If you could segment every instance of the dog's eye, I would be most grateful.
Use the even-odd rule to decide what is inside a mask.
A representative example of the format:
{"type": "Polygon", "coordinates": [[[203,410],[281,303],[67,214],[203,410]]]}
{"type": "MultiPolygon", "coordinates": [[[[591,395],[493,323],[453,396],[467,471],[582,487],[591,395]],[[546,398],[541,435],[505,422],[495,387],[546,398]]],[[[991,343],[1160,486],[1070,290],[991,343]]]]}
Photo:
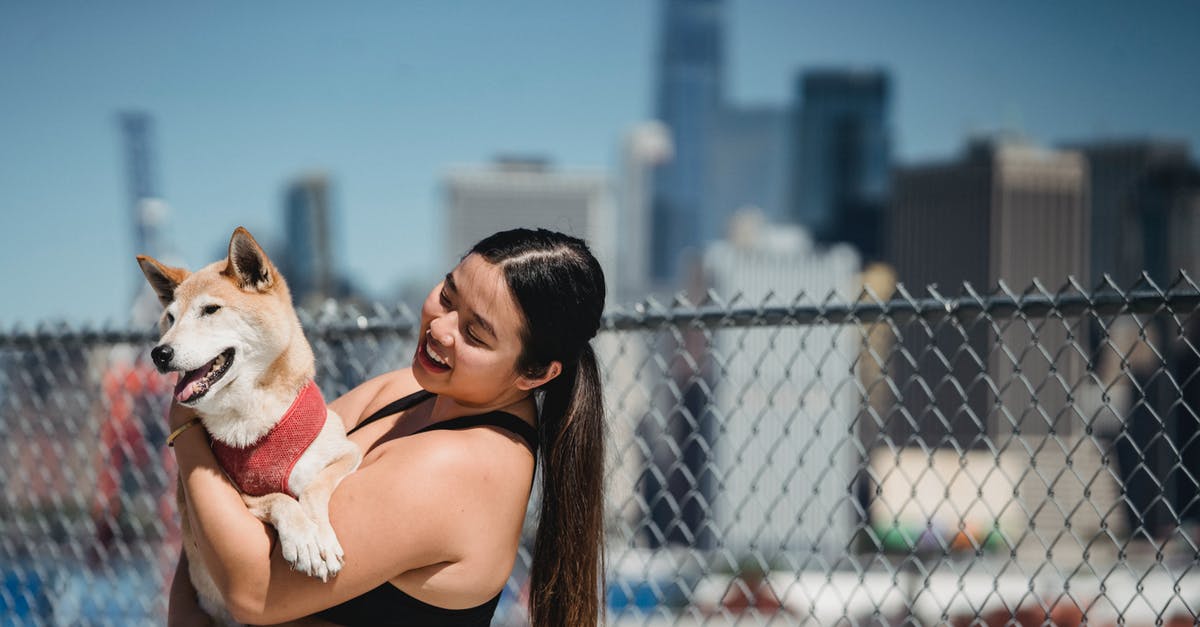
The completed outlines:
{"type": "Polygon", "coordinates": [[[219,305],[211,304],[202,308],[202,315],[210,315],[218,311],[222,307],[219,305]]]}
{"type": "Polygon", "coordinates": [[[166,320],[168,324],[169,325],[173,324],[175,320],[174,316],[173,315],[168,313],[166,316],[166,320]]]}

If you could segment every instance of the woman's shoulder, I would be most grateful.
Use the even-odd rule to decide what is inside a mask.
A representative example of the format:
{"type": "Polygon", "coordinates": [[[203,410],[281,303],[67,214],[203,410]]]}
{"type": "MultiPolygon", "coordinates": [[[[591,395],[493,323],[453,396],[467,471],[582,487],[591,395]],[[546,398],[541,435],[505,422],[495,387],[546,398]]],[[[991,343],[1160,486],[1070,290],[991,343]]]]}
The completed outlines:
{"type": "Polygon", "coordinates": [[[411,367],[388,372],[369,379],[328,404],[345,421],[347,429],[352,428],[364,418],[390,403],[420,390],[421,389],[412,374],[411,367]]]}
{"type": "Polygon", "coordinates": [[[394,401],[421,391],[421,387],[413,375],[410,367],[389,372],[379,376],[378,388],[370,404],[377,407],[368,407],[365,415],[376,409],[394,401]]]}

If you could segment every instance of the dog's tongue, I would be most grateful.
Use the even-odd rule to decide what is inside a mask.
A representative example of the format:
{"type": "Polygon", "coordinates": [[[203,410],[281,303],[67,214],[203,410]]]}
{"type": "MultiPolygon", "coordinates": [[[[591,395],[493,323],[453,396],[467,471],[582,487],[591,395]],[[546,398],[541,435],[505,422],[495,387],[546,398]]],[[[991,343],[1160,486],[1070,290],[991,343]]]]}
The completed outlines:
{"type": "Polygon", "coordinates": [[[197,382],[210,372],[214,362],[210,362],[198,369],[185,373],[178,381],[174,391],[174,395],[177,401],[182,402],[186,401],[196,394],[194,389],[197,382]]]}

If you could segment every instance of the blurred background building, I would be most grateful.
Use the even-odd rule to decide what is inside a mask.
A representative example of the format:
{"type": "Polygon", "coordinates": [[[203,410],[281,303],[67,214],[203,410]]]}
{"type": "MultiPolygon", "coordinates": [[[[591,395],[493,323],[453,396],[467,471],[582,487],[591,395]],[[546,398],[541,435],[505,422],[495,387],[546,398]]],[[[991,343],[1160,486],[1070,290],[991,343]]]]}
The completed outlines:
{"type": "Polygon", "coordinates": [[[722,229],[720,210],[712,205],[708,184],[711,171],[713,134],[718,124],[723,97],[724,25],[724,0],[668,0],[662,4],[654,113],[670,130],[675,148],[673,158],[662,165],[656,173],[652,206],[651,275],[657,284],[670,286],[677,283],[681,275],[682,256],[689,251],[694,257],[704,242],[716,238],[722,229]]]}
{"type": "Polygon", "coordinates": [[[348,303],[365,300],[343,272],[338,261],[344,254],[341,245],[340,222],[337,218],[329,174],[322,172],[310,172],[290,180],[283,191],[283,240],[276,255],[280,269],[287,280],[295,304],[306,309],[315,309],[331,298],[348,303]]]}
{"type": "MultiPolygon", "coordinates": [[[[499,231],[519,227],[553,229],[584,239],[605,268],[611,268],[616,260],[616,216],[608,175],[602,172],[557,170],[545,159],[533,157],[501,157],[491,164],[480,166],[459,166],[448,171],[443,181],[446,223],[446,239],[443,268],[451,268],[482,238],[499,231]]],[[[611,284],[613,277],[611,272],[607,277],[611,284]]]]}
{"type": "MultiPolygon", "coordinates": [[[[163,227],[169,216],[169,208],[160,195],[157,179],[157,169],[153,115],[143,111],[124,111],[117,116],[124,156],[124,168],[130,223],[133,236],[133,249],[131,258],[137,255],[148,255],[169,264],[175,262],[163,234],[163,227]]],[[[140,281],[136,285],[131,307],[131,318],[136,325],[148,325],[158,319],[161,307],[156,296],[147,283],[140,281]]],[[[131,264],[131,270],[137,267],[131,264]]]]}
{"type": "Polygon", "coordinates": [[[297,303],[304,303],[314,296],[319,297],[333,294],[334,269],[330,183],[326,174],[314,173],[301,176],[287,184],[284,192],[283,217],[287,249],[285,274],[289,279],[289,286],[297,303]]]}
{"type": "Polygon", "coordinates": [[[653,178],[657,167],[672,159],[674,150],[670,129],[660,121],[647,121],[634,126],[625,133],[621,146],[619,179],[617,183],[617,220],[616,229],[620,236],[619,254],[611,270],[615,277],[617,303],[631,303],[643,299],[651,290],[651,278],[652,246],[656,244],[651,238],[654,226],[652,210],[654,199],[653,178]]]}
{"type": "MultiPolygon", "coordinates": [[[[855,330],[841,325],[818,325],[802,328],[745,329],[722,335],[712,346],[710,389],[704,403],[693,409],[698,423],[683,433],[699,435],[684,456],[699,457],[705,442],[714,443],[713,460],[687,460],[712,506],[716,528],[725,530],[724,545],[735,552],[814,552],[832,556],[847,546],[859,517],[846,486],[850,486],[859,460],[853,447],[844,444],[848,434],[853,434],[859,399],[854,388],[841,382],[858,357],[855,330]],[[710,464],[720,469],[722,491],[713,490],[710,464]]],[[[702,260],[706,286],[738,303],[756,307],[770,304],[817,303],[834,294],[850,300],[860,291],[860,256],[851,246],[818,247],[803,227],[770,225],[761,209],[747,208],[736,213],[725,238],[707,246],[702,260]]]]}
{"type": "Polygon", "coordinates": [[[746,206],[759,207],[772,222],[798,225],[811,232],[818,243],[850,242],[867,261],[883,258],[887,196],[891,162],[890,115],[890,80],[885,70],[828,67],[799,71],[792,103],[746,106],[735,104],[725,96],[725,36],[727,7],[723,0],[669,0],[663,4],[655,113],[671,134],[676,150],[657,170],[653,200],[652,274],[656,288],[676,289],[684,279],[689,257],[694,260],[706,244],[719,239],[735,211],[746,206]]]}
{"type": "Polygon", "coordinates": [[[820,69],[803,72],[797,81],[797,102],[791,135],[792,145],[790,188],[791,192],[787,215],[789,221],[802,225],[815,234],[819,241],[851,243],[866,260],[881,260],[883,254],[885,213],[890,172],[889,81],[887,73],[881,70],[820,69]]]}
{"type": "MultiPolygon", "coordinates": [[[[1152,270],[1144,265],[1144,244],[1138,235],[1143,231],[1144,208],[1151,199],[1146,195],[1160,173],[1188,167],[1190,159],[1187,146],[1177,141],[1135,140],[1100,140],[1092,142],[1068,144],[1063,148],[1081,153],[1086,160],[1088,168],[1088,197],[1091,205],[1092,223],[1089,246],[1090,250],[1089,276],[1097,280],[1107,274],[1119,285],[1128,285],[1137,280],[1143,270],[1152,270]]],[[[1162,264],[1157,264],[1152,273],[1156,280],[1170,280],[1162,264]]],[[[1161,246],[1151,246],[1157,251],[1161,246]]]]}
{"type": "MultiPolygon", "coordinates": [[[[995,138],[972,142],[958,160],[942,163],[897,168],[890,211],[893,218],[892,259],[900,284],[950,290],[945,296],[958,296],[959,286],[967,282],[984,292],[1001,281],[1022,290],[1036,278],[1077,276],[1086,286],[1090,219],[1086,165],[1081,155],[1037,147],[1020,140],[995,138]]],[[[994,345],[996,330],[981,321],[961,329],[945,323],[932,337],[907,339],[905,347],[914,358],[921,376],[934,387],[930,391],[915,385],[904,390],[904,404],[926,442],[978,446],[984,436],[1001,434],[1019,426],[1024,433],[1044,433],[1053,425],[1037,415],[1012,415],[998,411],[993,392],[979,376],[987,372],[1004,386],[1005,406],[1019,412],[1031,405],[1013,383],[1013,369],[1019,365],[1028,376],[1042,376],[1052,364],[1030,354],[1026,363],[1017,363],[987,348],[994,345]],[[948,364],[932,357],[933,346],[954,359],[948,364]]],[[[1049,416],[1060,416],[1065,390],[1041,397],[1049,416]]],[[[1029,332],[1014,324],[1004,331],[1004,341],[1011,346],[1022,346],[1017,337],[1029,332]]],[[[1066,378],[1073,381],[1080,373],[1078,359],[1069,358],[1066,378]]],[[[1041,334],[1065,335],[1066,329],[1043,328],[1041,334]]],[[[908,441],[912,434],[893,432],[896,441],[908,441]]],[[[907,421],[893,421],[896,429],[907,429],[907,421]]],[[[902,384],[910,378],[901,374],[902,384]]]]}
{"type": "Polygon", "coordinates": [[[740,107],[727,105],[722,108],[712,139],[712,152],[707,179],[709,201],[720,227],[718,234],[709,237],[708,241],[722,238],[736,212],[747,207],[759,208],[765,218],[775,222],[783,221],[788,175],[789,130],[791,126],[787,110],[782,107],[767,105],[740,107]]]}

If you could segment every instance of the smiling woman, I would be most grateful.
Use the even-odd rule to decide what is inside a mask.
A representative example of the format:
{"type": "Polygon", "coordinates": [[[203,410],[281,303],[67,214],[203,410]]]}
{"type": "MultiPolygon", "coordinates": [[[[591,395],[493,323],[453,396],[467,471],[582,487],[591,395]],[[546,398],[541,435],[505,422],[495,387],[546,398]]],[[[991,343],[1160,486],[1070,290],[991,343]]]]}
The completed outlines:
{"type": "Polygon", "coordinates": [[[507,405],[528,394],[530,389],[558,375],[562,366],[553,362],[547,366],[549,377],[531,377],[523,384],[513,366],[522,354],[524,317],[506,286],[505,276],[500,266],[490,263],[476,253],[467,256],[431,293],[422,307],[421,330],[413,373],[417,381],[424,389],[432,391],[460,388],[456,397],[457,403],[469,407],[480,407],[497,404],[507,405]],[[458,381],[471,380],[471,386],[456,386],[458,381]]]}
{"type": "MultiPolygon", "coordinates": [[[[478,243],[429,295],[424,304],[412,367],[376,377],[330,403],[365,456],[359,468],[344,479],[329,499],[329,516],[344,551],[345,567],[328,583],[291,572],[268,528],[246,512],[229,480],[214,469],[212,450],[200,429],[184,430],[175,448],[201,553],[234,616],[247,623],[274,623],[304,618],[307,624],[488,625],[515,560],[536,463],[542,463],[541,507],[530,586],[530,617],[534,626],[594,625],[601,619],[603,418],[599,376],[590,342],[598,330],[606,293],[600,266],[581,240],[550,231],[520,229],[496,234],[478,243]]],[[[193,616],[194,595],[186,579],[177,577],[172,590],[171,623],[183,624],[193,616]]],[[[188,411],[177,406],[171,424],[186,423],[188,411]]]]}

